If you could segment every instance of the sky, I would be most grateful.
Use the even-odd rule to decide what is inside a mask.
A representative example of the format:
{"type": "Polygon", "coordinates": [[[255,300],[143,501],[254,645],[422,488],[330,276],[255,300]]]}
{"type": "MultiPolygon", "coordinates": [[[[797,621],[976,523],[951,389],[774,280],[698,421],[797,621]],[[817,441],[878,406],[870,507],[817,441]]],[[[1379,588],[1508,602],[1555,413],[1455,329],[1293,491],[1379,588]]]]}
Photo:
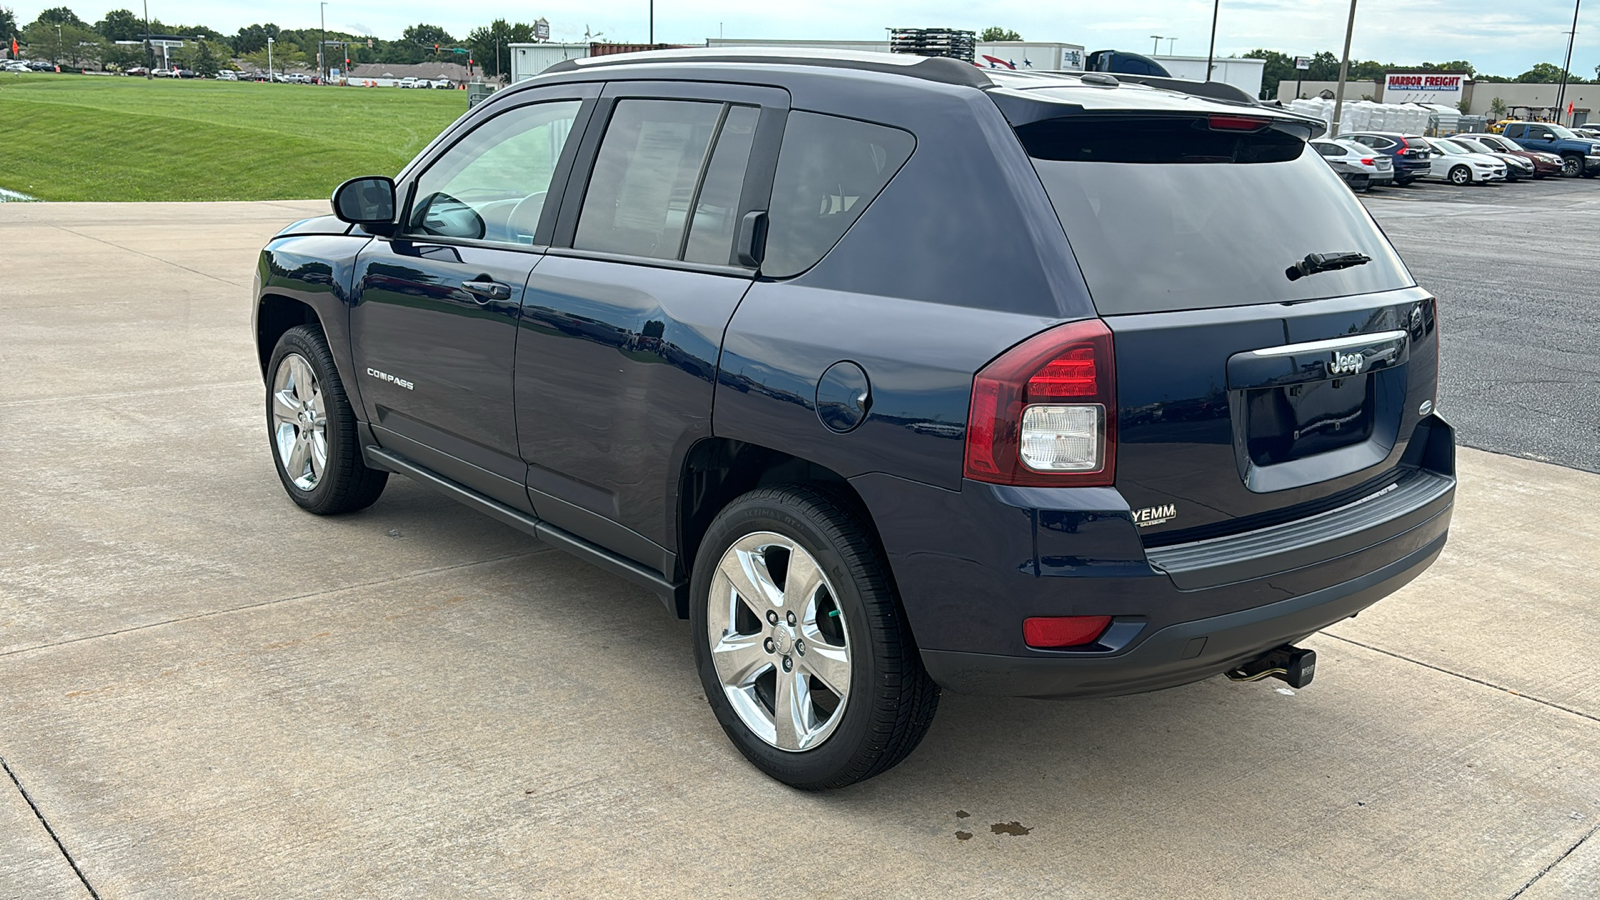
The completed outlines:
{"type": "MultiPolygon", "coordinates": [[[[1067,1],[1052,8],[1023,0],[991,0],[977,19],[970,0],[819,0],[771,5],[743,0],[655,0],[655,37],[658,42],[696,44],[709,37],[862,40],[882,40],[886,27],[951,27],[978,30],[994,24],[1019,32],[1025,39],[1082,44],[1089,50],[1111,48],[1150,53],[1158,33],[1161,53],[1206,55],[1213,5],[1205,0],[1134,0],[1105,4],[1067,1]]],[[[1562,63],[1574,8],[1568,0],[1366,0],[1358,5],[1351,56],[1406,65],[1466,58],[1484,73],[1515,76],[1539,62],[1562,63]]],[[[579,41],[588,32],[616,42],[644,42],[648,39],[650,0],[551,0],[543,4],[489,0],[446,4],[408,0],[332,0],[327,5],[328,27],[394,40],[410,23],[438,24],[457,37],[496,18],[530,22],[542,16],[550,21],[553,40],[579,41]]],[[[1349,6],[1347,0],[1220,0],[1216,53],[1222,57],[1260,47],[1296,54],[1341,50],[1349,6]]],[[[258,0],[149,0],[149,14],[168,23],[203,24],[229,34],[248,24],[271,21],[284,28],[317,27],[321,6],[313,0],[262,3],[258,0]]],[[[93,2],[0,0],[15,11],[19,24],[29,24],[42,9],[64,4],[91,24],[111,9],[130,8],[142,16],[139,0],[105,3],[93,2]]],[[[1573,73],[1593,78],[1600,59],[1600,24],[1580,18],[1572,63],[1573,73]]]]}

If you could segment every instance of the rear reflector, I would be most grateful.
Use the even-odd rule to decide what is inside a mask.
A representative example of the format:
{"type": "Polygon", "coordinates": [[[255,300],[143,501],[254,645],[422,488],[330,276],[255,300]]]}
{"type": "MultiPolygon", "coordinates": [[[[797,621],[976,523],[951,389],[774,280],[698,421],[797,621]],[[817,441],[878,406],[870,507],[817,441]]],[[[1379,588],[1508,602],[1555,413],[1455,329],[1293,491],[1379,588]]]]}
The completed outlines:
{"type": "Polygon", "coordinates": [[[1057,649],[1091,644],[1108,628],[1112,620],[1112,616],[1068,616],[1064,617],[1031,617],[1024,620],[1023,628],[1025,643],[1031,647],[1045,649],[1057,649]]]}

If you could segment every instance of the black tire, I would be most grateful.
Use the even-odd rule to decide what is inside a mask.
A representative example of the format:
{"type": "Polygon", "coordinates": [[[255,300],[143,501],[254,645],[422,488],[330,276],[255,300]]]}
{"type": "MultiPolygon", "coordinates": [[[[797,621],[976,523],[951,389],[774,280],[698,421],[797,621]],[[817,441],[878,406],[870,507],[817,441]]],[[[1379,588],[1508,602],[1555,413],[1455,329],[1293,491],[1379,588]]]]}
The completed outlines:
{"type": "Polygon", "coordinates": [[[698,552],[692,576],[691,623],[696,663],[709,704],[730,740],[751,763],[771,777],[801,790],[819,790],[843,787],[881,774],[904,760],[922,741],[937,711],[940,692],[923,667],[874,531],[855,507],[833,493],[810,485],[784,485],[756,489],[732,501],[712,522],[698,552]],[[729,700],[712,655],[710,589],[721,559],[741,539],[765,532],[776,534],[810,553],[832,589],[831,595],[849,633],[850,687],[832,731],[816,747],[795,751],[782,750],[749,729],[729,700]]]}
{"type": "Polygon", "coordinates": [[[266,413],[269,443],[277,473],[289,497],[299,506],[317,515],[331,515],[364,509],[376,502],[385,487],[388,473],[367,467],[361,455],[357,434],[357,422],[321,328],[315,325],[302,325],[290,329],[279,339],[269,360],[267,372],[266,413]],[[302,487],[288,471],[277,433],[285,423],[275,415],[275,385],[279,380],[280,370],[293,357],[309,363],[319,394],[319,411],[325,418],[326,463],[313,484],[302,487]]]}
{"type": "Polygon", "coordinates": [[[1450,183],[1459,186],[1470,184],[1472,180],[1472,176],[1469,167],[1461,164],[1450,169],[1447,176],[1450,183]]]}
{"type": "Polygon", "coordinates": [[[1583,157],[1575,155],[1563,155],[1562,176],[1576,178],[1583,174],[1585,167],[1585,162],[1583,157]]]}

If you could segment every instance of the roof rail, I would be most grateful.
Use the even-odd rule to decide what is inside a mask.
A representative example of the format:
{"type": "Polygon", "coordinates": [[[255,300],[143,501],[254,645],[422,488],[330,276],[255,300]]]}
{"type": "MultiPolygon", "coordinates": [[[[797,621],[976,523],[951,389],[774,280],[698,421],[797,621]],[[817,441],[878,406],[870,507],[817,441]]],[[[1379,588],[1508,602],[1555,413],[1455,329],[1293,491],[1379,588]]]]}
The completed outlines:
{"type": "Polygon", "coordinates": [[[993,83],[981,70],[970,64],[952,58],[846,51],[821,51],[796,48],[686,48],[635,52],[564,60],[543,71],[550,74],[577,72],[593,68],[635,64],[672,63],[749,63],[822,67],[900,75],[938,83],[973,87],[982,89],[992,87],[993,83]]]}

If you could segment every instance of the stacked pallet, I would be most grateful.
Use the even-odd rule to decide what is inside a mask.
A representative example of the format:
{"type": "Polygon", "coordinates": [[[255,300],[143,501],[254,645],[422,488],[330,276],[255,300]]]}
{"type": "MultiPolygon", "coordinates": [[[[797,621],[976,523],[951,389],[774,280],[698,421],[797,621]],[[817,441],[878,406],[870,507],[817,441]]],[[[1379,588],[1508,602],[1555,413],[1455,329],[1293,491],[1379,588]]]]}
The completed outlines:
{"type": "Polygon", "coordinates": [[[931,57],[949,57],[971,63],[975,60],[976,36],[974,31],[934,28],[890,28],[890,52],[931,57]]]}

